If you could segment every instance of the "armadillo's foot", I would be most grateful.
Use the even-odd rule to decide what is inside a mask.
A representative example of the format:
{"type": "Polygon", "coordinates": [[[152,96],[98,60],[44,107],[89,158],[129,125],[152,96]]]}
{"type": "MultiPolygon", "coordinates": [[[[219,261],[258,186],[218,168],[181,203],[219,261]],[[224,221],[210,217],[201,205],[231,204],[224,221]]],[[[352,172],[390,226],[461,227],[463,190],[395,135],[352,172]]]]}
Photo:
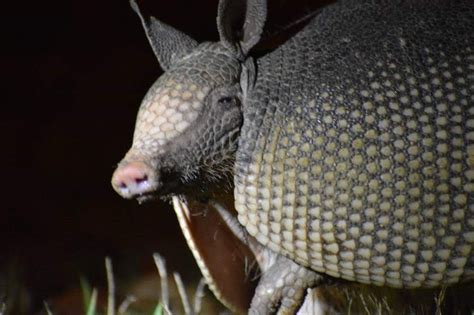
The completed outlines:
{"type": "Polygon", "coordinates": [[[289,314],[295,314],[298,309],[302,304],[307,288],[313,287],[321,282],[323,277],[315,272],[299,265],[285,257],[279,256],[276,262],[268,270],[264,272],[256,289],[249,312],[250,315],[278,314],[278,315],[289,314]]]}

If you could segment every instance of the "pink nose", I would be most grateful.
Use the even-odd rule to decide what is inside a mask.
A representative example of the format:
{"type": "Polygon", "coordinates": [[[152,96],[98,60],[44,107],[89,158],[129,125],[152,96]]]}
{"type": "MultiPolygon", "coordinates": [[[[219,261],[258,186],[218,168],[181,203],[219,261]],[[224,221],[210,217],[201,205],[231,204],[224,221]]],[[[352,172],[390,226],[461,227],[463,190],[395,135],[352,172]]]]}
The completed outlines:
{"type": "Polygon", "coordinates": [[[151,192],[156,189],[156,181],[153,180],[153,170],[149,166],[142,162],[129,162],[117,168],[112,177],[112,186],[121,196],[127,199],[142,195],[146,193],[151,192]]]}

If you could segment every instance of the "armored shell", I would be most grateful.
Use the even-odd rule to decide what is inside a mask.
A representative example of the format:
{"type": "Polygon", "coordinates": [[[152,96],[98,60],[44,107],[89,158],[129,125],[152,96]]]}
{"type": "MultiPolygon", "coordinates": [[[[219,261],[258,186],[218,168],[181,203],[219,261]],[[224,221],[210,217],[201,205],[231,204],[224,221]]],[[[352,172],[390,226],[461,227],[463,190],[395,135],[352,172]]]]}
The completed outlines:
{"type": "Polygon", "coordinates": [[[235,197],[239,220],[259,242],[307,267],[334,277],[366,283],[396,287],[431,287],[474,279],[474,257],[472,250],[474,239],[474,4],[469,1],[342,1],[325,9],[301,32],[274,52],[258,60],[258,79],[244,106],[244,120],[237,155],[235,181],[235,197]]]}

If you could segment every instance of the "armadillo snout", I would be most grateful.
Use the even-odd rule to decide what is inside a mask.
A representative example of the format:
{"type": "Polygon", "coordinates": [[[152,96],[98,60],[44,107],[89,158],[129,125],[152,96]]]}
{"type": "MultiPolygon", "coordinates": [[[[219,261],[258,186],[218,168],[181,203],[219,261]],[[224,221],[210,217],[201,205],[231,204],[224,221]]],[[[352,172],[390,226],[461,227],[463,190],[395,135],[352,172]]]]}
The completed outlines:
{"type": "Polygon", "coordinates": [[[114,173],[112,177],[112,185],[116,192],[123,197],[128,199],[146,194],[155,191],[159,185],[158,180],[155,178],[153,169],[144,163],[134,161],[119,166],[114,173]]]}

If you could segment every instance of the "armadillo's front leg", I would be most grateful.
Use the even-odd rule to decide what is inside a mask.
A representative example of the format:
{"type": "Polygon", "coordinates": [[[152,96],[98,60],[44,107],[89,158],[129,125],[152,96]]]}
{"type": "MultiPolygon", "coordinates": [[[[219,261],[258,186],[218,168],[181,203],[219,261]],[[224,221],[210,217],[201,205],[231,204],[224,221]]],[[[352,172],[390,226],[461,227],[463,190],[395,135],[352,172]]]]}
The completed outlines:
{"type": "Polygon", "coordinates": [[[295,314],[303,302],[307,288],[313,287],[319,284],[323,281],[323,277],[315,272],[299,265],[287,258],[280,255],[272,266],[264,272],[254,295],[249,312],[250,315],[276,314],[280,315],[287,314],[295,314]]]}
{"type": "MultiPolygon", "coordinates": [[[[249,246],[249,248],[254,254],[262,273],[259,283],[254,294],[249,312],[250,315],[255,315],[276,314],[280,315],[287,314],[295,314],[302,304],[306,296],[306,289],[316,286],[322,282],[323,277],[312,270],[303,267],[291,260],[265,247],[259,243],[245,231],[236,219],[228,210],[217,203],[211,202],[226,224],[240,240],[249,246]]],[[[311,299],[305,300],[312,310],[318,302],[311,299]]]]}

